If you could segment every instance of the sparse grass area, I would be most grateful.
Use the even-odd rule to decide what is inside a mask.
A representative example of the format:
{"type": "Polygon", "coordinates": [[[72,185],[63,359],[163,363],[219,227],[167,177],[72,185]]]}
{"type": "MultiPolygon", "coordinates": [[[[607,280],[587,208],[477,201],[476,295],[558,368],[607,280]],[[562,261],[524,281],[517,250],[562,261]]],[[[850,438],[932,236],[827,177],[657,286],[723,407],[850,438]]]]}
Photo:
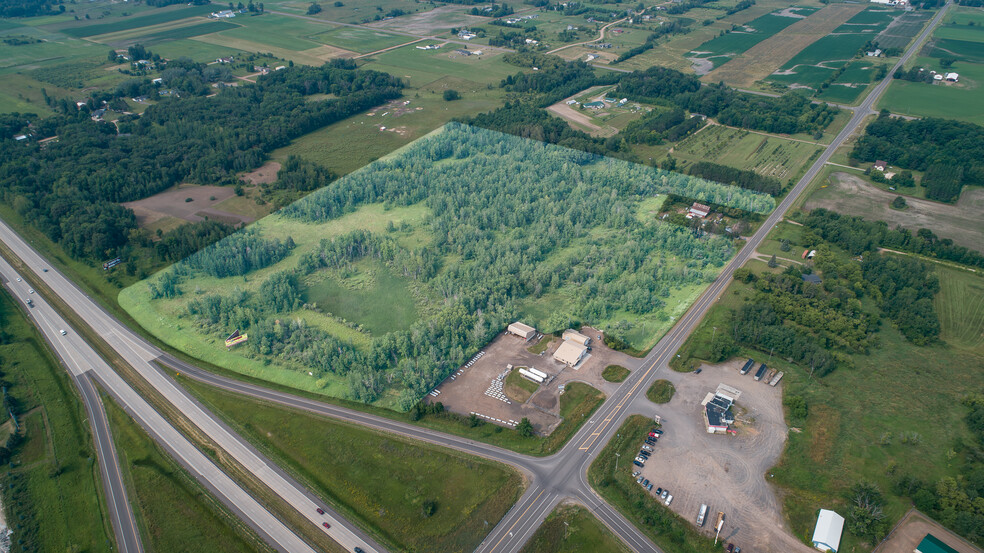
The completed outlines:
{"type": "Polygon", "coordinates": [[[395,275],[383,264],[374,262],[356,263],[356,273],[340,280],[333,278],[326,278],[307,287],[307,301],[318,304],[321,311],[329,312],[343,320],[356,321],[374,334],[381,335],[395,331],[408,329],[418,318],[417,308],[409,290],[408,280],[395,275]]]}
{"type": "Polygon", "coordinates": [[[651,402],[658,404],[668,403],[672,398],[675,392],[675,387],[667,380],[660,379],[654,382],[647,391],[646,396],[651,402]]]}
{"type": "Polygon", "coordinates": [[[589,482],[594,489],[633,523],[662,549],[669,553],[715,553],[721,550],[720,546],[715,546],[710,538],[698,532],[690,522],[678,516],[635,482],[631,475],[632,464],[624,463],[619,471],[615,472],[616,454],[631,459],[638,448],[638,442],[645,436],[652,422],[650,418],[634,415],[628,418],[593,462],[588,471],[589,482]]]}
{"type": "Polygon", "coordinates": [[[340,27],[314,35],[310,38],[334,46],[362,53],[366,53],[401,44],[413,40],[413,38],[400,35],[396,35],[369,28],[340,27]]]}
{"type": "Polygon", "coordinates": [[[529,398],[539,388],[538,384],[522,376],[519,372],[518,367],[511,371],[504,381],[503,392],[511,399],[519,403],[525,403],[529,398]]]}
{"type": "MultiPolygon", "coordinates": [[[[84,411],[67,373],[48,351],[42,339],[4,291],[0,295],[0,319],[6,339],[0,346],[0,366],[10,394],[17,399],[26,415],[20,421],[26,441],[0,474],[7,523],[13,531],[14,551],[82,551],[105,552],[113,550],[113,535],[108,521],[103,518],[106,510],[98,468],[84,411]]],[[[2,420],[13,428],[5,412],[2,420]]]]}
{"type": "Polygon", "coordinates": [[[162,453],[149,436],[113,402],[105,400],[106,408],[120,460],[120,468],[127,485],[130,500],[140,527],[144,546],[148,551],[171,552],[241,552],[250,551],[267,552],[272,550],[201,487],[169,457],[162,453]]]}
{"type": "Polygon", "coordinates": [[[178,9],[164,10],[157,11],[147,15],[132,17],[127,17],[111,22],[104,23],[78,24],[57,28],[58,31],[72,37],[83,38],[134,29],[176,21],[198,16],[206,15],[214,9],[210,6],[192,6],[178,9]]]}
{"type": "Polygon", "coordinates": [[[543,522],[521,551],[521,553],[568,553],[595,552],[618,553],[631,551],[615,535],[586,509],[579,505],[561,505],[556,508],[543,522]]]}
{"type": "Polygon", "coordinates": [[[631,372],[627,369],[619,365],[609,365],[603,370],[602,375],[603,379],[609,382],[623,382],[631,372]]]}
{"type": "Polygon", "coordinates": [[[936,307],[940,317],[942,338],[950,345],[967,350],[984,350],[984,279],[977,275],[968,272],[944,268],[937,272],[940,279],[941,292],[936,299],[936,307]]]}
{"type": "Polygon", "coordinates": [[[471,551],[507,511],[522,491],[521,477],[505,467],[449,450],[329,420],[306,413],[250,400],[190,381],[184,381],[187,387],[274,460],[298,476],[345,515],[368,527],[398,551],[471,551]],[[436,511],[428,515],[423,507],[427,501],[437,501],[436,511]]]}
{"type": "Polygon", "coordinates": [[[548,347],[551,342],[555,337],[551,335],[544,335],[537,343],[530,346],[527,349],[530,353],[537,354],[543,353],[548,347]]]}

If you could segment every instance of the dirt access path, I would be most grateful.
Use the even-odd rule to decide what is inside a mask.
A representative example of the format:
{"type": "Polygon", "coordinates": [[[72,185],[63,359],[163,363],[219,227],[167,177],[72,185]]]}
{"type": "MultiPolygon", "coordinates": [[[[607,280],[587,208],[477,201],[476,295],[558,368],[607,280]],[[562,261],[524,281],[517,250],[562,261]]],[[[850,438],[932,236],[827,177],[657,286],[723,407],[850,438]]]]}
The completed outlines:
{"type": "Polygon", "coordinates": [[[868,4],[831,4],[792,25],[752,47],[739,56],[702,77],[702,81],[709,83],[723,81],[733,86],[742,87],[751,87],[755,82],[766,78],[806,47],[828,34],[852,17],[866,8],[868,4]]]}
{"type": "Polygon", "coordinates": [[[599,36],[595,39],[563,46],[547,52],[547,54],[553,54],[562,50],[576,46],[580,46],[604,40],[606,31],[609,28],[623,22],[628,18],[623,18],[607,24],[600,29],[599,36]]]}
{"type": "Polygon", "coordinates": [[[875,187],[859,177],[843,172],[831,173],[828,187],[814,191],[804,205],[807,210],[822,207],[844,214],[885,221],[893,228],[898,224],[914,233],[920,228],[928,228],[940,237],[952,239],[956,244],[984,252],[984,219],[981,215],[984,211],[984,188],[965,188],[955,205],[908,197],[904,198],[909,206],[904,210],[891,209],[890,204],[898,194],[875,187]]]}
{"type": "Polygon", "coordinates": [[[981,550],[916,510],[912,509],[903,517],[885,540],[872,553],[911,553],[916,548],[927,533],[931,533],[959,553],[983,553],[981,550]]]}

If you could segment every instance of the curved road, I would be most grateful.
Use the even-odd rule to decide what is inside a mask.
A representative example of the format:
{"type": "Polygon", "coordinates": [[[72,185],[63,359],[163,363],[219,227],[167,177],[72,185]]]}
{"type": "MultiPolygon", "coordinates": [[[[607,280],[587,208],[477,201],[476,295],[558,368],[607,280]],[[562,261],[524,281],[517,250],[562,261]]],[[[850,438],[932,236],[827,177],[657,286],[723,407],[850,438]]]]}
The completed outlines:
{"type": "MultiPolygon", "coordinates": [[[[735,271],[744,264],[841,145],[859,128],[865,117],[875,113],[872,107],[890,83],[894,72],[911,57],[948,10],[950,3],[943,7],[888,74],[853,112],[852,118],[735,257],[666,336],[661,339],[630,377],[558,453],[547,458],[534,458],[473,441],[269,389],[209,373],[167,355],[115,320],[56,271],[37,274],[157,389],[227,451],[309,518],[316,502],[277,468],[266,463],[252,448],[198,404],[171,379],[150,364],[153,360],[200,380],[228,390],[449,447],[506,463],[523,470],[530,479],[530,487],[479,547],[478,552],[518,552],[547,515],[562,500],[571,496],[589,507],[595,515],[635,551],[660,551],[649,539],[597,495],[585,481],[589,465],[628,416],[650,407],[642,393],[654,380],[729,283],[735,271]]],[[[32,266],[47,266],[42,258],[6,226],[0,223],[0,239],[32,266]]],[[[346,528],[347,538],[359,539],[358,533],[346,528]]],[[[120,384],[113,382],[110,391],[120,384]]],[[[111,376],[121,381],[114,371],[111,376]]]]}

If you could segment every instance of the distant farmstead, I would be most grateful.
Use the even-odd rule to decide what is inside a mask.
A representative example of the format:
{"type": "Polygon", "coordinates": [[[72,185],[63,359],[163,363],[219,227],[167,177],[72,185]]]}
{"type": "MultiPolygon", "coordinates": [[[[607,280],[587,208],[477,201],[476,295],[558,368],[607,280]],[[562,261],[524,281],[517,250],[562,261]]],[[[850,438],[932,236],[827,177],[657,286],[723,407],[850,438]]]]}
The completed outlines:
{"type": "Polygon", "coordinates": [[[525,340],[528,341],[536,335],[536,329],[521,322],[514,322],[507,327],[508,332],[525,340]]]}
{"type": "Polygon", "coordinates": [[[711,208],[707,205],[695,202],[689,209],[688,215],[692,217],[706,218],[709,215],[711,208]]]}

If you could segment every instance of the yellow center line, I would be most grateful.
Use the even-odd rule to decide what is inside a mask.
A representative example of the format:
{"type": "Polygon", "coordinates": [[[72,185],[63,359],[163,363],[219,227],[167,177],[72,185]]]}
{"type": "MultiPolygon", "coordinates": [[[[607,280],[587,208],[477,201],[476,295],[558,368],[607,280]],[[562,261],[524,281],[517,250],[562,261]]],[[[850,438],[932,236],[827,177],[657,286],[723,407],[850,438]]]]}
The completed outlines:
{"type": "Polygon", "coordinates": [[[536,497],[517,519],[513,524],[500,539],[491,549],[490,551],[494,551],[502,542],[506,537],[510,535],[513,529],[518,523],[524,519],[528,511],[535,505],[537,501],[547,489],[545,487],[536,497]]]}

